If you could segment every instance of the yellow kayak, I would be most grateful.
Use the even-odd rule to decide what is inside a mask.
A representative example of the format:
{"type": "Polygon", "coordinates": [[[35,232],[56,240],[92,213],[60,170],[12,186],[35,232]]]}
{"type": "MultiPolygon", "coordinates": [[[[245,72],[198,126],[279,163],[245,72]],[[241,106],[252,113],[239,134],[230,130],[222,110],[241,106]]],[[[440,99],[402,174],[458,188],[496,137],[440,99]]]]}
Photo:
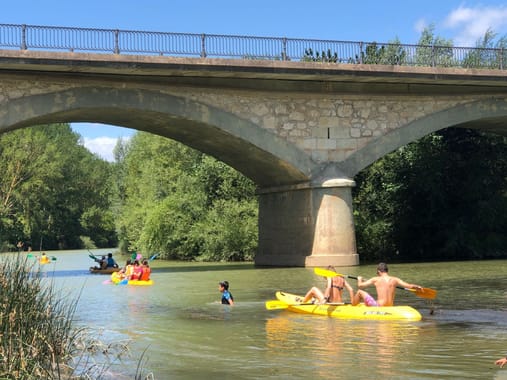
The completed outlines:
{"type": "Polygon", "coordinates": [[[153,285],[153,280],[145,280],[147,281],[139,280],[132,280],[122,279],[120,273],[116,272],[115,272],[111,274],[111,280],[113,284],[120,285],[127,285],[142,286],[146,286],[153,285]]]}
{"type": "Polygon", "coordinates": [[[350,304],[299,304],[305,296],[301,296],[279,291],[276,295],[277,300],[286,305],[288,310],[299,313],[320,315],[337,318],[346,319],[381,320],[394,320],[417,321],[422,319],[421,314],[415,309],[409,306],[370,307],[361,304],[354,306],[350,304]]]}

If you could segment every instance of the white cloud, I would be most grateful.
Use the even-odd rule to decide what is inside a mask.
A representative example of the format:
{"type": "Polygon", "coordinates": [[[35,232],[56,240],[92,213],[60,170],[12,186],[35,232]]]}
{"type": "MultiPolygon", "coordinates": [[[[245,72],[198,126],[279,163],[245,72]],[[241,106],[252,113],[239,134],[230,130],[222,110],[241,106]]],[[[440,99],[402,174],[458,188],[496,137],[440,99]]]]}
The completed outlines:
{"type": "Polygon", "coordinates": [[[414,26],[415,31],[419,34],[421,34],[424,30],[424,29],[428,27],[428,24],[424,18],[420,18],[422,19],[417,20],[414,26]]]}
{"type": "MultiPolygon", "coordinates": [[[[114,162],[114,157],[113,150],[116,145],[119,138],[108,137],[100,137],[92,138],[84,137],[83,140],[84,146],[93,153],[97,154],[102,158],[110,162],[114,162]]],[[[129,139],[129,137],[121,137],[124,141],[129,139]]]]}
{"type": "Polygon", "coordinates": [[[444,21],[443,27],[452,30],[456,33],[453,39],[455,46],[474,46],[479,39],[483,37],[485,33],[489,28],[501,35],[505,34],[507,30],[507,6],[482,6],[470,7],[460,6],[449,14],[444,21]]]}

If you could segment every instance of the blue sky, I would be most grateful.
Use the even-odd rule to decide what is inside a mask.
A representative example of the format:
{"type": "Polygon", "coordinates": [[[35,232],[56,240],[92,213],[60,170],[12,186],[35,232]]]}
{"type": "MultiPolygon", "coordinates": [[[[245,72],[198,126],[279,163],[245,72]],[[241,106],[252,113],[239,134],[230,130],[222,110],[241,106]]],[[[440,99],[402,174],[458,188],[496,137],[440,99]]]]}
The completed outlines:
{"type": "MultiPolygon", "coordinates": [[[[391,1],[367,0],[359,1],[321,0],[311,2],[301,0],[275,1],[257,0],[249,2],[222,0],[211,1],[207,0],[88,0],[84,1],[46,0],[17,0],[1,2],[0,23],[100,28],[191,33],[198,33],[339,40],[347,41],[386,42],[398,37],[402,43],[409,44],[417,42],[424,27],[434,23],[436,35],[452,40],[455,46],[474,46],[478,38],[482,37],[487,29],[491,28],[501,36],[507,34],[507,2],[494,0],[476,1],[430,0],[421,1],[399,0],[391,1]]],[[[82,135],[86,146],[92,151],[112,161],[112,150],[118,137],[128,138],[134,131],[118,127],[86,124],[72,124],[73,129],[82,135]]]]}

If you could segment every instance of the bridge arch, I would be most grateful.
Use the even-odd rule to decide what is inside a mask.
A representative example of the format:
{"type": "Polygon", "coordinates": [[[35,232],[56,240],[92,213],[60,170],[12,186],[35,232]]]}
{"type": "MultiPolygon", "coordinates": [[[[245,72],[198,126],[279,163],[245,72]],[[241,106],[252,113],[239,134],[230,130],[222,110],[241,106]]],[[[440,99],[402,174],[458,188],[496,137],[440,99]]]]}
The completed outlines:
{"type": "Polygon", "coordinates": [[[125,127],[152,133],[173,139],[223,161],[253,180],[260,187],[284,186],[307,182],[315,165],[306,153],[275,135],[251,122],[219,109],[191,100],[150,90],[136,89],[121,89],[106,87],[80,87],[49,93],[27,96],[6,101],[4,111],[0,113],[0,133],[29,126],[59,122],[97,122],[125,127]]]}
{"type": "Polygon", "coordinates": [[[401,147],[417,140],[433,132],[450,127],[456,127],[476,129],[507,135],[507,98],[479,100],[455,106],[426,116],[413,121],[389,133],[378,138],[361,149],[356,151],[338,166],[342,171],[352,178],[360,171],[387,154],[401,147]]]}
{"type": "Polygon", "coordinates": [[[181,97],[165,94],[152,90],[86,86],[13,98],[5,97],[0,104],[0,133],[30,126],[60,122],[97,122],[121,126],[152,133],[170,138],[220,159],[253,180],[259,188],[259,249],[256,256],[256,264],[267,265],[311,266],[328,264],[343,265],[356,265],[359,261],[356,251],[351,207],[350,188],[352,181],[334,181],[320,165],[312,161],[308,154],[286,141],[252,122],[217,108],[181,97]]]}

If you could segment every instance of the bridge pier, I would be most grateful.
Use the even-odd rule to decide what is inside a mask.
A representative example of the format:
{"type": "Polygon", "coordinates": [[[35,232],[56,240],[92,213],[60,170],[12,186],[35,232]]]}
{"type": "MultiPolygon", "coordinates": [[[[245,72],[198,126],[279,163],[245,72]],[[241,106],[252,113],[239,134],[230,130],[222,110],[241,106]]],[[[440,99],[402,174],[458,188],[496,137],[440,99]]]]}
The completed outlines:
{"type": "Polygon", "coordinates": [[[354,181],[346,179],[335,179],[317,187],[310,186],[302,188],[264,190],[259,192],[259,247],[255,260],[256,265],[269,266],[304,266],[309,267],[333,265],[338,266],[353,266],[359,264],[359,257],[356,251],[356,244],[352,208],[352,201],[351,188],[355,185],[354,181]]]}

